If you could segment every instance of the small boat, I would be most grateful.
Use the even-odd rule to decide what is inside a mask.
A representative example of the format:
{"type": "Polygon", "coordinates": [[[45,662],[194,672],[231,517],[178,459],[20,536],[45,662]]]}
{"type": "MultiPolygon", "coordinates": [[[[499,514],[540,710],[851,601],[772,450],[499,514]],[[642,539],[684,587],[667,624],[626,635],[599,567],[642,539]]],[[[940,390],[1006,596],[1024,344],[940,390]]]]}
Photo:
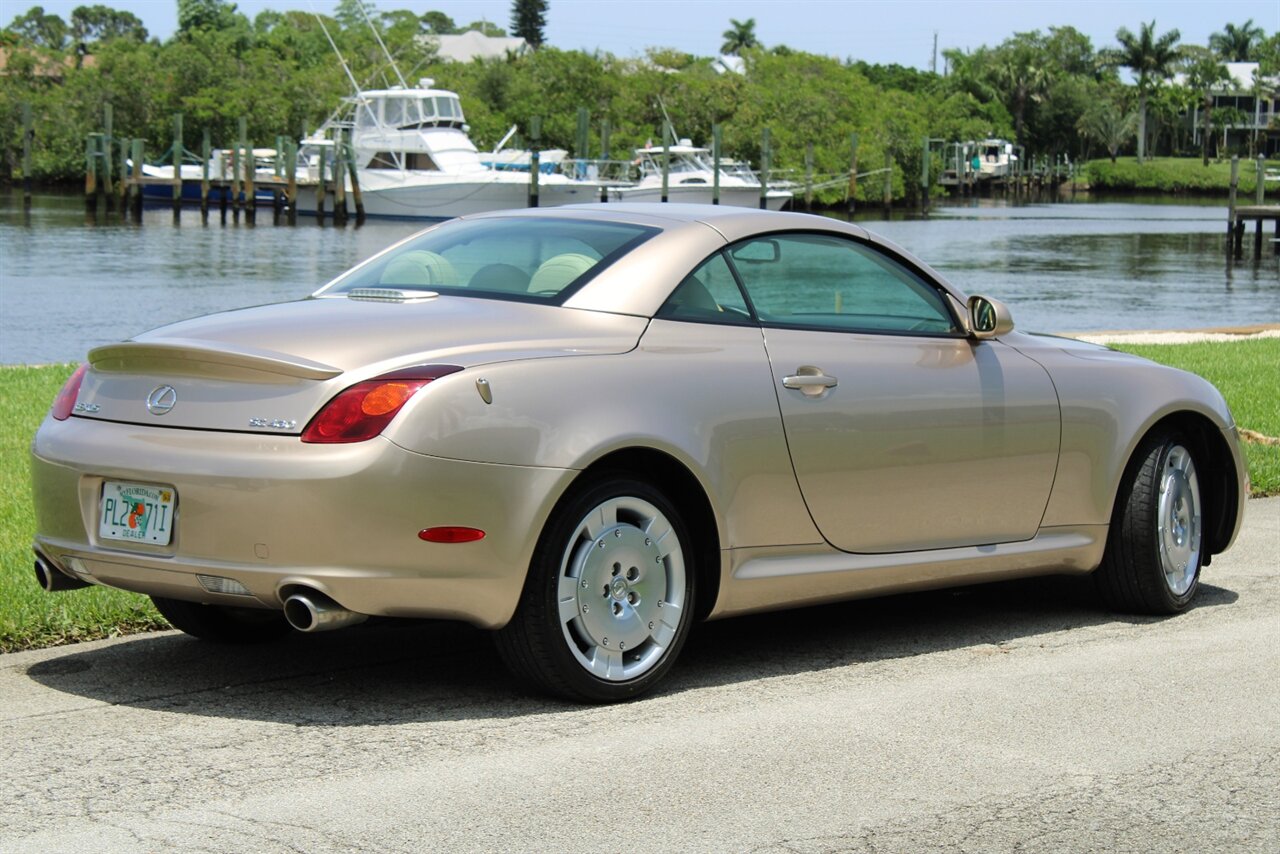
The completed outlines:
{"type": "MultiPolygon", "coordinates": [[[[640,170],[640,180],[635,186],[614,188],[609,191],[610,202],[662,202],[663,160],[667,162],[667,202],[712,204],[716,175],[711,159],[710,149],[692,146],[690,139],[681,139],[678,144],[667,147],[651,146],[636,150],[634,165],[640,170]]],[[[762,185],[758,175],[746,163],[722,159],[719,172],[719,203],[727,206],[760,207],[762,185]]],[[[782,187],[773,187],[766,190],[765,198],[768,210],[779,210],[793,198],[792,192],[782,187]]]]}
{"type": "MultiPolygon", "coordinates": [[[[280,175],[284,172],[275,148],[254,148],[254,182],[281,180],[280,175]]],[[[181,198],[185,201],[199,201],[201,196],[201,183],[205,174],[204,164],[187,162],[180,165],[179,174],[183,181],[181,198]]],[[[208,177],[211,182],[230,181],[235,170],[232,151],[228,149],[214,151],[208,165],[208,177]]],[[[143,183],[142,188],[143,199],[168,201],[172,199],[172,186],[161,183],[143,183]]],[[[143,163],[140,168],[144,177],[164,181],[173,181],[174,166],[143,163]]],[[[256,186],[254,196],[258,203],[273,201],[273,189],[256,186]]],[[[308,165],[299,161],[296,174],[299,179],[305,179],[308,165]]],[[[221,186],[210,189],[211,198],[218,199],[225,190],[221,186]]]]}
{"type": "MultiPolygon", "coordinates": [[[[344,100],[344,111],[303,142],[310,181],[319,180],[319,163],[325,160],[327,176],[332,176],[333,138],[338,131],[349,136],[354,156],[356,172],[366,215],[440,219],[488,211],[524,207],[529,203],[531,180],[527,165],[519,172],[519,159],[498,151],[487,164],[470,138],[458,94],[434,87],[434,80],[422,79],[417,86],[360,91],[344,100]]],[[[601,183],[571,178],[559,172],[544,173],[540,167],[538,179],[539,206],[600,201],[601,183]]],[[[316,193],[300,189],[297,200],[298,212],[313,212],[316,208],[316,193]]]]}
{"type": "Polygon", "coordinates": [[[939,183],[945,186],[954,186],[963,183],[972,184],[1005,179],[1012,175],[1018,158],[1014,151],[1014,145],[1007,140],[996,138],[948,144],[939,183]]]}

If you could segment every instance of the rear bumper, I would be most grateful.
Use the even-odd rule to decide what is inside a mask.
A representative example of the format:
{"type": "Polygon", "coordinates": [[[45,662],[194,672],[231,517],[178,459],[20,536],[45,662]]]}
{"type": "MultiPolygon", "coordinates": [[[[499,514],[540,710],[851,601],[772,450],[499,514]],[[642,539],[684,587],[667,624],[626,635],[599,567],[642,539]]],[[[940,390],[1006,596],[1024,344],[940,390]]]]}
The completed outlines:
{"type": "Polygon", "coordinates": [[[408,451],[381,437],[351,445],[306,445],[296,438],[165,429],[72,418],[64,422],[45,420],[32,446],[33,492],[37,523],[36,548],[62,569],[95,583],[142,593],[216,604],[280,608],[291,587],[302,586],[318,589],[349,610],[370,615],[460,619],[488,629],[503,625],[514,612],[537,537],[556,499],[576,474],[573,470],[486,464],[433,457],[408,451]],[[106,478],[168,486],[177,491],[175,532],[169,546],[135,545],[100,539],[98,529],[102,483],[106,478]],[[416,536],[422,528],[459,524],[486,531],[484,540],[459,544],[427,543],[416,536]],[[237,581],[248,595],[212,592],[200,575],[237,581]]]}

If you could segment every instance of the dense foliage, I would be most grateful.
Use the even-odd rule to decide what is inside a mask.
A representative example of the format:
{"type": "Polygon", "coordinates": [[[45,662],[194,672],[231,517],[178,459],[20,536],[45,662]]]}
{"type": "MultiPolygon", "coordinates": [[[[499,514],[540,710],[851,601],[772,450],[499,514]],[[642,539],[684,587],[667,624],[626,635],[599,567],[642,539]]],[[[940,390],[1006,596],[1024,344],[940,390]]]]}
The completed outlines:
{"type": "MultiPolygon", "coordinates": [[[[1244,54],[1263,62],[1264,75],[1280,72],[1280,35],[1267,36],[1250,22],[1226,28],[1210,48],[1149,57],[1095,45],[1070,26],[1016,34],[995,47],[945,52],[945,74],[831,58],[758,43],[754,20],[732,21],[723,38],[745,63],[745,74],[720,73],[712,59],[652,48],[642,60],[542,47],[520,56],[466,63],[438,63],[430,36],[479,29],[491,35],[503,32],[489,21],[460,26],[441,12],[380,11],[368,0],[342,0],[332,18],[301,11],[265,11],[251,21],[226,0],[177,0],[179,29],[169,40],[150,39],[136,16],[99,5],[76,8],[69,23],[35,6],[0,32],[8,62],[0,83],[0,180],[16,175],[22,147],[21,105],[30,103],[36,120],[32,174],[42,180],[74,180],[83,174],[85,135],[102,130],[104,104],[112,104],[115,136],[144,138],[150,157],[170,147],[176,113],[184,114],[184,147],[195,151],[206,128],[216,145],[230,145],[243,118],[251,141],[263,146],[318,126],[353,88],[329,41],[333,41],[360,85],[393,85],[398,79],[375,34],[375,27],[406,80],[430,77],[461,95],[475,143],[490,148],[515,124],[527,144],[531,118],[543,119],[539,146],[575,149],[578,107],[590,110],[589,157],[601,156],[599,130],[607,119],[613,158],[661,137],[665,110],[678,136],[708,143],[713,123],[722,124],[727,155],[760,161],[765,128],[770,131],[773,168],[797,178],[811,143],[817,178],[832,178],[817,198],[828,203],[843,199],[855,134],[859,172],[890,168],[893,196],[900,199],[918,194],[923,139],[961,141],[996,136],[1017,141],[1030,157],[1082,159],[1133,152],[1140,105],[1146,104],[1148,153],[1225,154],[1196,144],[1188,116],[1223,79],[1223,58],[1244,54]],[[1142,61],[1138,86],[1123,84],[1118,67],[1142,61]]],[[[546,0],[516,0],[512,22],[545,20],[546,0]]],[[[859,181],[859,196],[879,200],[884,188],[882,173],[859,181]]],[[[1200,111],[1203,130],[1241,120],[1227,111],[1200,111]]],[[[1157,46],[1170,48],[1152,22],[1138,30],[1157,46]]]]}

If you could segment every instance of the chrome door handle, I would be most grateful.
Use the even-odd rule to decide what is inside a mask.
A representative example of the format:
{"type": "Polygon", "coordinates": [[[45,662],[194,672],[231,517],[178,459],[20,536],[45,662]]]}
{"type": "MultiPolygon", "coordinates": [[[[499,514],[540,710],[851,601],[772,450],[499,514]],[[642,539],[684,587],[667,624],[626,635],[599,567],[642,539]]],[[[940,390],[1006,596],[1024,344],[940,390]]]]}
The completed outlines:
{"type": "Polygon", "coordinates": [[[787,376],[782,379],[784,387],[801,391],[805,394],[811,396],[819,396],[825,393],[827,389],[834,387],[838,384],[837,378],[825,375],[820,368],[809,366],[801,366],[796,375],[787,376]]]}

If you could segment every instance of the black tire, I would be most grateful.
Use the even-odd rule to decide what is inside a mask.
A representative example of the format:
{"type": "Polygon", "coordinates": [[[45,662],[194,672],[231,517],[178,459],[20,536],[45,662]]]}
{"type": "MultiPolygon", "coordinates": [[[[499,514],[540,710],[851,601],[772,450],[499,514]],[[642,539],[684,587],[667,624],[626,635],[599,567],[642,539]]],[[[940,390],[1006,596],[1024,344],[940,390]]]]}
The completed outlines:
{"type": "Polygon", "coordinates": [[[1095,574],[1098,589],[1106,605],[1115,611],[1164,616],[1186,610],[1198,591],[1203,551],[1203,514],[1194,460],[1196,446],[1180,433],[1162,430],[1147,437],[1138,447],[1122,481],[1113,512],[1103,562],[1095,574]],[[1180,543],[1177,532],[1187,532],[1180,543]],[[1163,498],[1162,485],[1171,497],[1163,498]]]}
{"type": "Polygon", "coordinates": [[[199,639],[221,643],[244,644],[262,643],[277,640],[290,632],[291,628],[280,611],[210,605],[152,596],[152,601],[161,614],[177,629],[199,639]]]}
{"type": "Polygon", "coordinates": [[[688,635],[695,608],[696,569],[693,542],[676,507],[654,487],[625,474],[606,474],[577,485],[557,506],[540,536],[515,616],[495,635],[498,652],[515,675],[538,690],[573,701],[604,703],[635,698],[652,689],[673,665],[688,635]],[[613,525],[605,522],[612,507],[613,525]]]}

